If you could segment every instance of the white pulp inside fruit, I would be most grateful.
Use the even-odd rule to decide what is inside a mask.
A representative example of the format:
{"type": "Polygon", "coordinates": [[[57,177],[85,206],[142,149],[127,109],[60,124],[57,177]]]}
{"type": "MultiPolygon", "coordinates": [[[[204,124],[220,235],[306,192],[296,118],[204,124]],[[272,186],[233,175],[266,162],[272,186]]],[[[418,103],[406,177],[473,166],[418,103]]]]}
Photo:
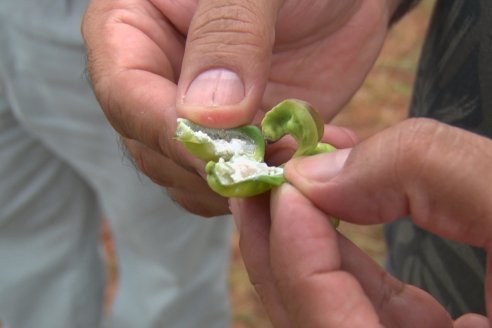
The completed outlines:
{"type": "Polygon", "coordinates": [[[211,142],[214,146],[215,152],[220,157],[224,157],[239,156],[247,154],[251,155],[255,153],[255,146],[240,139],[234,138],[229,141],[216,139],[211,142]]]}
{"type": "Polygon", "coordinates": [[[230,140],[218,139],[214,139],[210,137],[207,133],[200,131],[196,131],[192,129],[186,124],[184,120],[178,120],[179,127],[182,134],[191,134],[194,138],[197,143],[208,144],[213,146],[214,152],[217,156],[225,158],[229,158],[235,155],[253,155],[255,152],[255,145],[249,143],[245,140],[237,138],[231,138],[230,140]]]}
{"type": "Polygon", "coordinates": [[[223,185],[229,185],[252,179],[259,176],[278,176],[283,174],[283,168],[279,167],[271,167],[266,164],[244,156],[233,156],[230,161],[225,161],[221,158],[215,167],[216,176],[223,185]]]}

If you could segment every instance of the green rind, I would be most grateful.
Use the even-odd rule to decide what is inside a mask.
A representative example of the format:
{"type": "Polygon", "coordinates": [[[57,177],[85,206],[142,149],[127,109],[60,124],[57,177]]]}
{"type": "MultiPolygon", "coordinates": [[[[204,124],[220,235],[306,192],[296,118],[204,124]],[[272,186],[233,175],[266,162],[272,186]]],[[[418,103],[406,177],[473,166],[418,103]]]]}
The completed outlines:
{"type": "Polygon", "coordinates": [[[324,153],[328,153],[336,151],[337,149],[333,146],[329,144],[319,142],[314,149],[309,150],[302,154],[302,156],[310,156],[324,153]]]}
{"type": "Polygon", "coordinates": [[[255,146],[255,152],[252,158],[258,161],[263,161],[265,153],[265,140],[261,131],[257,126],[251,125],[247,125],[235,129],[242,133],[250,138],[255,146]]]}
{"type": "Polygon", "coordinates": [[[313,151],[323,135],[324,131],[324,123],[318,112],[312,108],[309,104],[303,101],[295,99],[288,99],[283,101],[274,107],[267,113],[261,123],[262,132],[265,139],[273,142],[277,141],[287,134],[292,136],[296,141],[298,145],[297,151],[294,153],[294,157],[302,156],[313,151]]]}

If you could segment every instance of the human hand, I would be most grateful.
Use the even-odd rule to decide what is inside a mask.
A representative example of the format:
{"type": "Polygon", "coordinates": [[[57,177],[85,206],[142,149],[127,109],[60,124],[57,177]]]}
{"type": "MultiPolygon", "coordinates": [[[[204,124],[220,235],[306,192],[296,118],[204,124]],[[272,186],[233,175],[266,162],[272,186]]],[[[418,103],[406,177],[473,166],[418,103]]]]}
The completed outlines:
{"type": "Polygon", "coordinates": [[[157,183],[167,187],[173,197],[183,206],[193,212],[205,215],[219,214],[228,211],[227,202],[209,190],[199,174],[205,165],[192,159],[173,139],[177,116],[183,116],[205,126],[227,128],[249,123],[262,115],[260,109],[268,109],[286,97],[304,98],[322,111],[326,120],[331,118],[358,88],[376,57],[384,40],[392,7],[385,1],[324,1],[202,0],[177,1],[159,0],[144,1],[132,0],[117,1],[107,0],[92,0],[84,18],[82,29],[88,51],[88,67],[95,93],[108,119],[121,136],[130,153],[142,171],[157,183]]]}
{"type": "Polygon", "coordinates": [[[367,256],[334,230],[329,219],[330,214],[359,223],[372,223],[385,222],[404,214],[411,214],[421,227],[443,236],[487,248],[492,208],[488,200],[491,196],[490,177],[491,141],[467,132],[428,120],[408,120],[358,145],[354,149],[302,159],[296,159],[286,165],[286,177],[296,188],[286,184],[274,192],[271,205],[267,197],[235,201],[233,208],[241,236],[241,251],[251,279],[275,325],[281,327],[297,326],[308,327],[428,327],[489,327],[488,319],[470,313],[453,322],[448,314],[431,296],[415,287],[403,284],[387,274],[367,256]],[[301,176],[299,172],[313,172],[311,179],[301,176]]]}
{"type": "Polygon", "coordinates": [[[239,223],[241,253],[251,281],[262,301],[274,327],[335,327],[339,328],[406,327],[438,328],[442,327],[473,328],[489,327],[487,319],[481,316],[472,314],[465,315],[454,322],[444,308],[426,292],[413,286],[404,284],[391,276],[369,257],[334,229],[328,217],[291,185],[285,184],[273,192],[272,200],[265,196],[234,201],[233,212],[239,223]]]}
{"type": "Polygon", "coordinates": [[[409,119],[377,134],[348,151],[294,160],[286,164],[285,173],[287,180],[324,212],[354,223],[363,224],[385,223],[400,217],[410,215],[417,226],[446,238],[480,247],[488,247],[488,241],[492,235],[492,189],[490,183],[492,176],[491,164],[492,156],[492,141],[476,134],[427,119],[409,119]]]}

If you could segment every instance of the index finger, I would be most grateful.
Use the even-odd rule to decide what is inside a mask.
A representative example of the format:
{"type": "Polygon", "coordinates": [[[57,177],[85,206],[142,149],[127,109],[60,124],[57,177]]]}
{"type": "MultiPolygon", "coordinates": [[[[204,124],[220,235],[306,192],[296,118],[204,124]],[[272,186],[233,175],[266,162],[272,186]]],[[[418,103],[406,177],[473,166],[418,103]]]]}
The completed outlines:
{"type": "Polygon", "coordinates": [[[347,272],[341,270],[342,265],[336,232],[324,213],[315,208],[309,201],[290,185],[285,184],[274,192],[272,200],[272,219],[270,251],[273,275],[276,279],[279,291],[295,326],[304,327],[380,327],[379,319],[370,301],[355,278],[347,272]]]}
{"type": "Polygon", "coordinates": [[[292,186],[285,185],[279,189],[273,198],[272,207],[271,250],[270,254],[273,274],[277,280],[280,292],[288,308],[293,320],[301,326],[328,327],[380,327],[380,323],[390,327],[405,327],[410,322],[409,326],[428,327],[450,327],[451,317],[439,303],[424,291],[412,286],[406,285],[390,276],[368,256],[349,241],[338,234],[332,226],[326,214],[322,213],[306,198],[292,186]]]}
{"type": "Polygon", "coordinates": [[[270,267],[269,245],[270,219],[268,210],[269,206],[269,195],[262,195],[244,199],[230,199],[231,210],[236,220],[240,236],[240,247],[241,253],[249,278],[261,300],[273,324],[280,327],[289,327],[287,315],[283,307],[274,284],[270,267]]]}

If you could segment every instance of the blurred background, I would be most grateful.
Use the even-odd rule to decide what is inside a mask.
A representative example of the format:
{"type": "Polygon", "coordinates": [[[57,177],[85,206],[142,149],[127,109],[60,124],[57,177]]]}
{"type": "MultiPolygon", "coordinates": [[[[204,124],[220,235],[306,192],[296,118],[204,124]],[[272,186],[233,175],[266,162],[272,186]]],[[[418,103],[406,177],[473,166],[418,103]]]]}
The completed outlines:
{"type": "MultiPolygon", "coordinates": [[[[423,0],[418,7],[409,14],[392,29],[386,42],[382,53],[361,89],[333,123],[353,130],[363,139],[406,118],[408,106],[413,86],[414,76],[429,18],[435,0],[423,0]]],[[[266,315],[248,279],[238,248],[238,238],[236,234],[231,243],[231,265],[229,279],[233,316],[232,328],[271,328],[266,315]]],[[[346,236],[365,251],[379,263],[383,266],[385,258],[385,248],[381,226],[356,226],[342,222],[338,230],[346,236]]],[[[107,257],[109,286],[106,295],[106,305],[110,304],[117,282],[117,268],[110,236],[107,229],[103,229],[103,236],[107,257]]]]}

